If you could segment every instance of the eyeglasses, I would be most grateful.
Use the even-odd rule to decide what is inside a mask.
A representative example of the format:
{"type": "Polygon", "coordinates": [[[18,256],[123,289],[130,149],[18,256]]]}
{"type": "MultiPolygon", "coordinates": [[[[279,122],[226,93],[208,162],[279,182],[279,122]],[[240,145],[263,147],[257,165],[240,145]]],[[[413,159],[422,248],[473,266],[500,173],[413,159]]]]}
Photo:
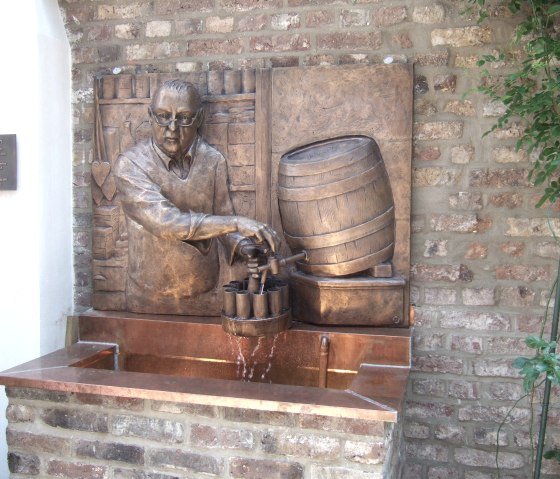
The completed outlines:
{"type": "Polygon", "coordinates": [[[150,106],[149,112],[152,117],[158,125],[166,127],[170,125],[175,122],[181,127],[188,127],[192,125],[198,116],[198,112],[194,117],[182,114],[179,114],[174,117],[169,113],[161,113],[155,114],[150,106]]]}

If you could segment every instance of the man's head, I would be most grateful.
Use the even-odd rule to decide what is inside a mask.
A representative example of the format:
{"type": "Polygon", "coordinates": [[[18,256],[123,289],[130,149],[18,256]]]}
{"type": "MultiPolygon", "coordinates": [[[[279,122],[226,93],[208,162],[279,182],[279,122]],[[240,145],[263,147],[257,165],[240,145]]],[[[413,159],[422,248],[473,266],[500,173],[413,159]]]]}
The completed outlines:
{"type": "Polygon", "coordinates": [[[196,88],[190,83],[179,80],[171,80],[163,83],[153,95],[150,110],[153,139],[158,146],[166,153],[173,158],[179,158],[192,144],[197,135],[197,131],[202,121],[201,98],[196,88]]]}

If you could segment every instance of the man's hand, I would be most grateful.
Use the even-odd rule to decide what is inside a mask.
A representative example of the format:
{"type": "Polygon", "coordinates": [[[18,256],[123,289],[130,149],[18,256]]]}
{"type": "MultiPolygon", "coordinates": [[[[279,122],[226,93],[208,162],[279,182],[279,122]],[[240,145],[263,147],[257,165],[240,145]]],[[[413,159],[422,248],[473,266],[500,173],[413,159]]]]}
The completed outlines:
{"type": "Polygon", "coordinates": [[[265,224],[252,219],[240,216],[236,216],[235,219],[237,230],[240,234],[248,238],[254,238],[256,242],[261,243],[266,241],[274,253],[278,250],[280,243],[280,239],[277,234],[272,228],[265,224]]]}

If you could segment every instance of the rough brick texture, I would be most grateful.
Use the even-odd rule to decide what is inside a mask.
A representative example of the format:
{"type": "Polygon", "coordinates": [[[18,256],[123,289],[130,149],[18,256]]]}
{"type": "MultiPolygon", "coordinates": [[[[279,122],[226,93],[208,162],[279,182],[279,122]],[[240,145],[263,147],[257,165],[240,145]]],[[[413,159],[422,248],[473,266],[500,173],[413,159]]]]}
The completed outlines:
{"type": "Polygon", "coordinates": [[[50,396],[33,389],[7,388],[10,412],[7,433],[9,449],[8,466],[14,477],[56,477],[66,479],[161,479],[202,477],[252,479],[300,479],[326,477],[366,478],[389,478],[402,460],[400,425],[378,421],[342,420],[338,418],[287,413],[273,413],[238,408],[206,407],[198,405],[88,395],[86,402],[81,394],[65,393],[56,396],[64,402],[63,407],[50,396]],[[103,403],[103,417],[111,428],[84,427],[84,423],[99,424],[99,419],[92,416],[91,403],[95,409],[103,403]]]}
{"type": "MultiPolygon", "coordinates": [[[[73,59],[75,305],[78,310],[91,307],[91,203],[88,199],[91,177],[93,126],[93,77],[119,69],[124,73],[164,72],[356,63],[381,63],[386,57],[415,63],[412,254],[414,269],[410,298],[417,306],[413,372],[408,397],[407,420],[421,425],[408,428],[406,478],[494,479],[492,436],[507,410],[519,396],[519,382],[507,365],[519,354],[520,338],[539,331],[546,296],[555,275],[560,248],[554,243],[550,227],[560,234],[560,224],[553,214],[533,209],[538,192],[526,181],[530,157],[512,148],[523,127],[520,122],[481,138],[504,106],[469,92],[480,80],[476,62],[480,55],[505,46],[517,21],[505,8],[495,8],[487,26],[478,26],[474,17],[459,14],[468,3],[451,0],[235,0],[113,0],[109,1],[59,0],[72,49],[73,59]]],[[[281,454],[296,449],[288,439],[299,422],[292,416],[237,410],[221,411],[229,421],[240,422],[234,430],[214,430],[215,410],[201,410],[196,413],[210,421],[191,430],[152,424],[147,441],[163,440],[156,448],[169,451],[193,440],[206,451],[226,442],[233,448],[227,462],[205,463],[184,456],[162,478],[198,473],[186,466],[197,463],[203,471],[228,470],[232,477],[268,477],[272,469],[280,477],[304,477],[301,460],[336,451],[342,458],[349,451],[347,444],[302,443],[298,457],[246,458],[240,453],[263,438],[244,426],[248,422],[283,428],[267,446],[281,454]]],[[[503,477],[527,478],[527,444],[513,441],[527,432],[526,416],[517,416],[504,427],[503,477]]],[[[40,421],[58,435],[79,424],[79,418],[29,410],[26,397],[7,413],[17,427],[40,421]]],[[[363,474],[352,464],[332,466],[323,460],[304,472],[313,479],[376,477],[373,469],[363,474]]],[[[32,437],[33,451],[12,456],[10,466],[32,476],[43,439],[32,437]]],[[[234,131],[239,146],[227,152],[241,167],[255,161],[242,145],[253,142],[254,131],[234,131]]],[[[69,476],[83,472],[84,456],[71,461],[41,463],[42,471],[64,471],[69,476]]],[[[332,431],[334,435],[355,434],[362,427],[327,421],[321,425],[305,424],[317,430],[332,431]]],[[[106,424],[110,431],[123,431],[113,442],[137,441],[133,421],[106,424]]],[[[82,424],[86,436],[103,432],[103,417],[89,417],[94,421],[82,424]]],[[[184,405],[152,404],[158,419],[176,409],[187,410],[184,405]]],[[[138,477],[124,464],[113,476],[123,478],[138,477]]],[[[142,413],[128,405],[125,417],[139,417],[142,413]]],[[[102,465],[82,477],[106,474],[102,465]]],[[[548,477],[558,477],[560,471],[547,468],[548,477]]],[[[559,435],[558,425],[550,425],[551,434],[559,435]]],[[[51,410],[62,409],[60,402],[50,405],[51,410]]],[[[509,72],[505,65],[495,75],[509,72]]],[[[375,456],[364,450],[362,458],[375,456]]],[[[137,457],[129,451],[122,457],[137,457]]],[[[153,452],[151,459],[164,457],[153,452]]]]}

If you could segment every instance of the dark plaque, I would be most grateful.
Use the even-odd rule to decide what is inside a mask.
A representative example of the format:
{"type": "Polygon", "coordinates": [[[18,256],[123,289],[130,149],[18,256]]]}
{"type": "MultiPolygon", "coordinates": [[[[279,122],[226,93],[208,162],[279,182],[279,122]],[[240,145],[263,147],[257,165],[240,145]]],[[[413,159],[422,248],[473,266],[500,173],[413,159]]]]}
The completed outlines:
{"type": "Polygon", "coordinates": [[[8,135],[0,135],[0,190],[17,190],[17,165],[16,142],[16,134],[10,134],[8,135]]]}

